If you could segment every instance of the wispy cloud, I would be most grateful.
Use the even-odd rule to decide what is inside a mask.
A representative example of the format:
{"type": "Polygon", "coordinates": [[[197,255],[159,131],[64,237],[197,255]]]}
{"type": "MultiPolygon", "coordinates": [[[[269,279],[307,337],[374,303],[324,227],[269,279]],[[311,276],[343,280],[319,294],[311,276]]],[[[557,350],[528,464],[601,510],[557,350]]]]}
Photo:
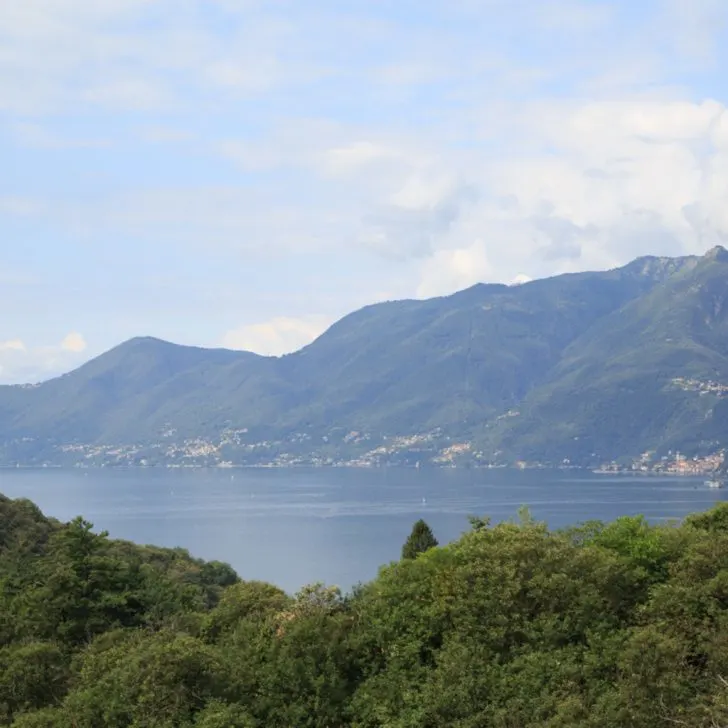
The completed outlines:
{"type": "MultiPolygon", "coordinates": [[[[182,331],[195,342],[217,344],[226,333],[244,329],[237,340],[280,351],[311,336],[309,316],[332,317],[386,290],[398,295],[435,295],[485,279],[505,281],[623,263],[641,253],[695,253],[728,236],[728,103],[720,70],[728,60],[725,41],[728,4],[717,0],[628,2],[624,0],[450,0],[405,0],[395,5],[357,1],[348,4],[205,0],[38,0],[0,4],[0,190],[0,270],[30,271],[43,280],[45,295],[14,282],[12,294],[24,303],[16,317],[51,341],[60,327],[80,326],[92,342],[114,343],[122,331],[146,330],[164,336],[182,331]],[[280,301],[304,301],[326,281],[334,281],[324,309],[314,302],[283,311],[280,301]],[[38,295],[52,296],[53,319],[37,323],[38,295]],[[119,311],[117,328],[108,326],[109,310],[119,311]],[[177,283],[154,288],[161,275],[177,283]],[[189,326],[177,325],[182,310],[189,326]]],[[[0,341],[29,340],[23,330],[0,325],[0,341]]],[[[12,306],[11,294],[0,290],[0,305],[12,306]]]]}

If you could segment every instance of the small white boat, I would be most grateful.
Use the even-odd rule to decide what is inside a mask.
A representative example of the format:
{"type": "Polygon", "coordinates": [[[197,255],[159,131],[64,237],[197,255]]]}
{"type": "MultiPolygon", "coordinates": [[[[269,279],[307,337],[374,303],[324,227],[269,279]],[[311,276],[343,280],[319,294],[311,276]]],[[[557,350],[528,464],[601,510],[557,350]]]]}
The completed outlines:
{"type": "Polygon", "coordinates": [[[715,479],[710,479],[712,480],[707,480],[705,481],[705,485],[710,488],[723,488],[724,486],[724,481],[715,479]]]}

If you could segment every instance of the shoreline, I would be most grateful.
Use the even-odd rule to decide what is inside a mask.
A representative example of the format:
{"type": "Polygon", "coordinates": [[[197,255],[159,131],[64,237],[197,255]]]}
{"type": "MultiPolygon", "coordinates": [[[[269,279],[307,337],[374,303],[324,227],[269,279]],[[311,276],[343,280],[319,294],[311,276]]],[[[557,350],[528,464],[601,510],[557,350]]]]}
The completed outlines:
{"type": "Polygon", "coordinates": [[[500,465],[496,466],[480,465],[433,465],[422,467],[405,464],[361,464],[357,463],[327,464],[304,463],[298,464],[228,464],[222,465],[130,464],[117,464],[82,465],[76,464],[63,465],[59,464],[0,464],[0,473],[7,471],[56,470],[80,471],[139,470],[169,471],[173,470],[190,471],[194,470],[219,471],[268,470],[419,470],[427,471],[456,470],[488,471],[499,470],[511,472],[540,471],[585,473],[601,476],[663,477],[697,479],[720,479],[721,475],[715,472],[689,473],[657,470],[651,471],[626,469],[612,470],[597,468],[590,466],[563,466],[541,465],[530,466],[500,465]]]}

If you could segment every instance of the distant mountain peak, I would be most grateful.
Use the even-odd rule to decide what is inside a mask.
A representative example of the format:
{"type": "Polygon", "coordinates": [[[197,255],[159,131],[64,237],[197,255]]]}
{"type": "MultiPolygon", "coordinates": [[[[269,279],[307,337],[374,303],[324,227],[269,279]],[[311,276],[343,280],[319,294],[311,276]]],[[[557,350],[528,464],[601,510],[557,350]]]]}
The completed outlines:
{"type": "Polygon", "coordinates": [[[134,337],[122,343],[121,345],[148,346],[177,346],[170,341],[152,336],[143,336],[134,337]]]}
{"type": "Polygon", "coordinates": [[[717,245],[707,251],[704,257],[707,259],[711,260],[728,261],[728,250],[721,245],[717,245]]]}
{"type": "Polygon", "coordinates": [[[623,267],[615,270],[632,275],[635,275],[655,281],[663,281],[682,270],[694,268],[700,259],[698,256],[687,256],[674,258],[662,256],[653,256],[650,255],[637,258],[623,267]]]}
{"type": "Polygon", "coordinates": [[[181,346],[148,335],[130,339],[65,376],[32,389],[0,388],[0,464],[193,464],[320,464],[326,462],[405,463],[411,457],[431,463],[452,462],[437,448],[463,448],[505,461],[592,463],[659,449],[711,453],[728,445],[728,250],[718,245],[705,254],[674,258],[645,256],[613,270],[564,274],[518,286],[479,284],[448,296],[373,304],[347,315],[306,348],[281,359],[246,352],[181,346]]]}

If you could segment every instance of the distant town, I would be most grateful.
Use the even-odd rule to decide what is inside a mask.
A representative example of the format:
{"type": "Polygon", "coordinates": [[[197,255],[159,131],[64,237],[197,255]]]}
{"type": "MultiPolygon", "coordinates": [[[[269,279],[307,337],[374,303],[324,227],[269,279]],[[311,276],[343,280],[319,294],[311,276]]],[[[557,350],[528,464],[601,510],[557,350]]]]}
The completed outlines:
{"type": "Polygon", "coordinates": [[[723,470],[724,453],[722,449],[708,454],[689,456],[677,451],[661,454],[650,450],[631,460],[585,463],[574,463],[568,459],[552,462],[504,459],[481,451],[470,441],[451,438],[438,429],[423,433],[392,437],[359,431],[337,432],[317,437],[307,433],[294,433],[284,439],[250,441],[247,429],[228,429],[216,440],[205,438],[179,438],[176,430],[170,427],[164,429],[158,442],[139,444],[56,444],[44,449],[30,438],[14,443],[13,451],[18,452],[25,445],[29,451],[41,453],[29,458],[5,458],[4,467],[68,467],[85,468],[108,467],[221,468],[252,467],[279,468],[308,467],[353,467],[370,468],[386,466],[420,467],[541,469],[548,468],[572,469],[587,468],[598,473],[622,473],[688,476],[709,475],[723,470]]]}
{"type": "Polygon", "coordinates": [[[597,472],[629,472],[662,474],[683,476],[700,475],[710,475],[722,469],[724,458],[723,451],[706,456],[698,456],[688,457],[678,452],[657,458],[654,453],[647,452],[628,466],[620,466],[615,463],[610,463],[602,466],[597,472]]]}

